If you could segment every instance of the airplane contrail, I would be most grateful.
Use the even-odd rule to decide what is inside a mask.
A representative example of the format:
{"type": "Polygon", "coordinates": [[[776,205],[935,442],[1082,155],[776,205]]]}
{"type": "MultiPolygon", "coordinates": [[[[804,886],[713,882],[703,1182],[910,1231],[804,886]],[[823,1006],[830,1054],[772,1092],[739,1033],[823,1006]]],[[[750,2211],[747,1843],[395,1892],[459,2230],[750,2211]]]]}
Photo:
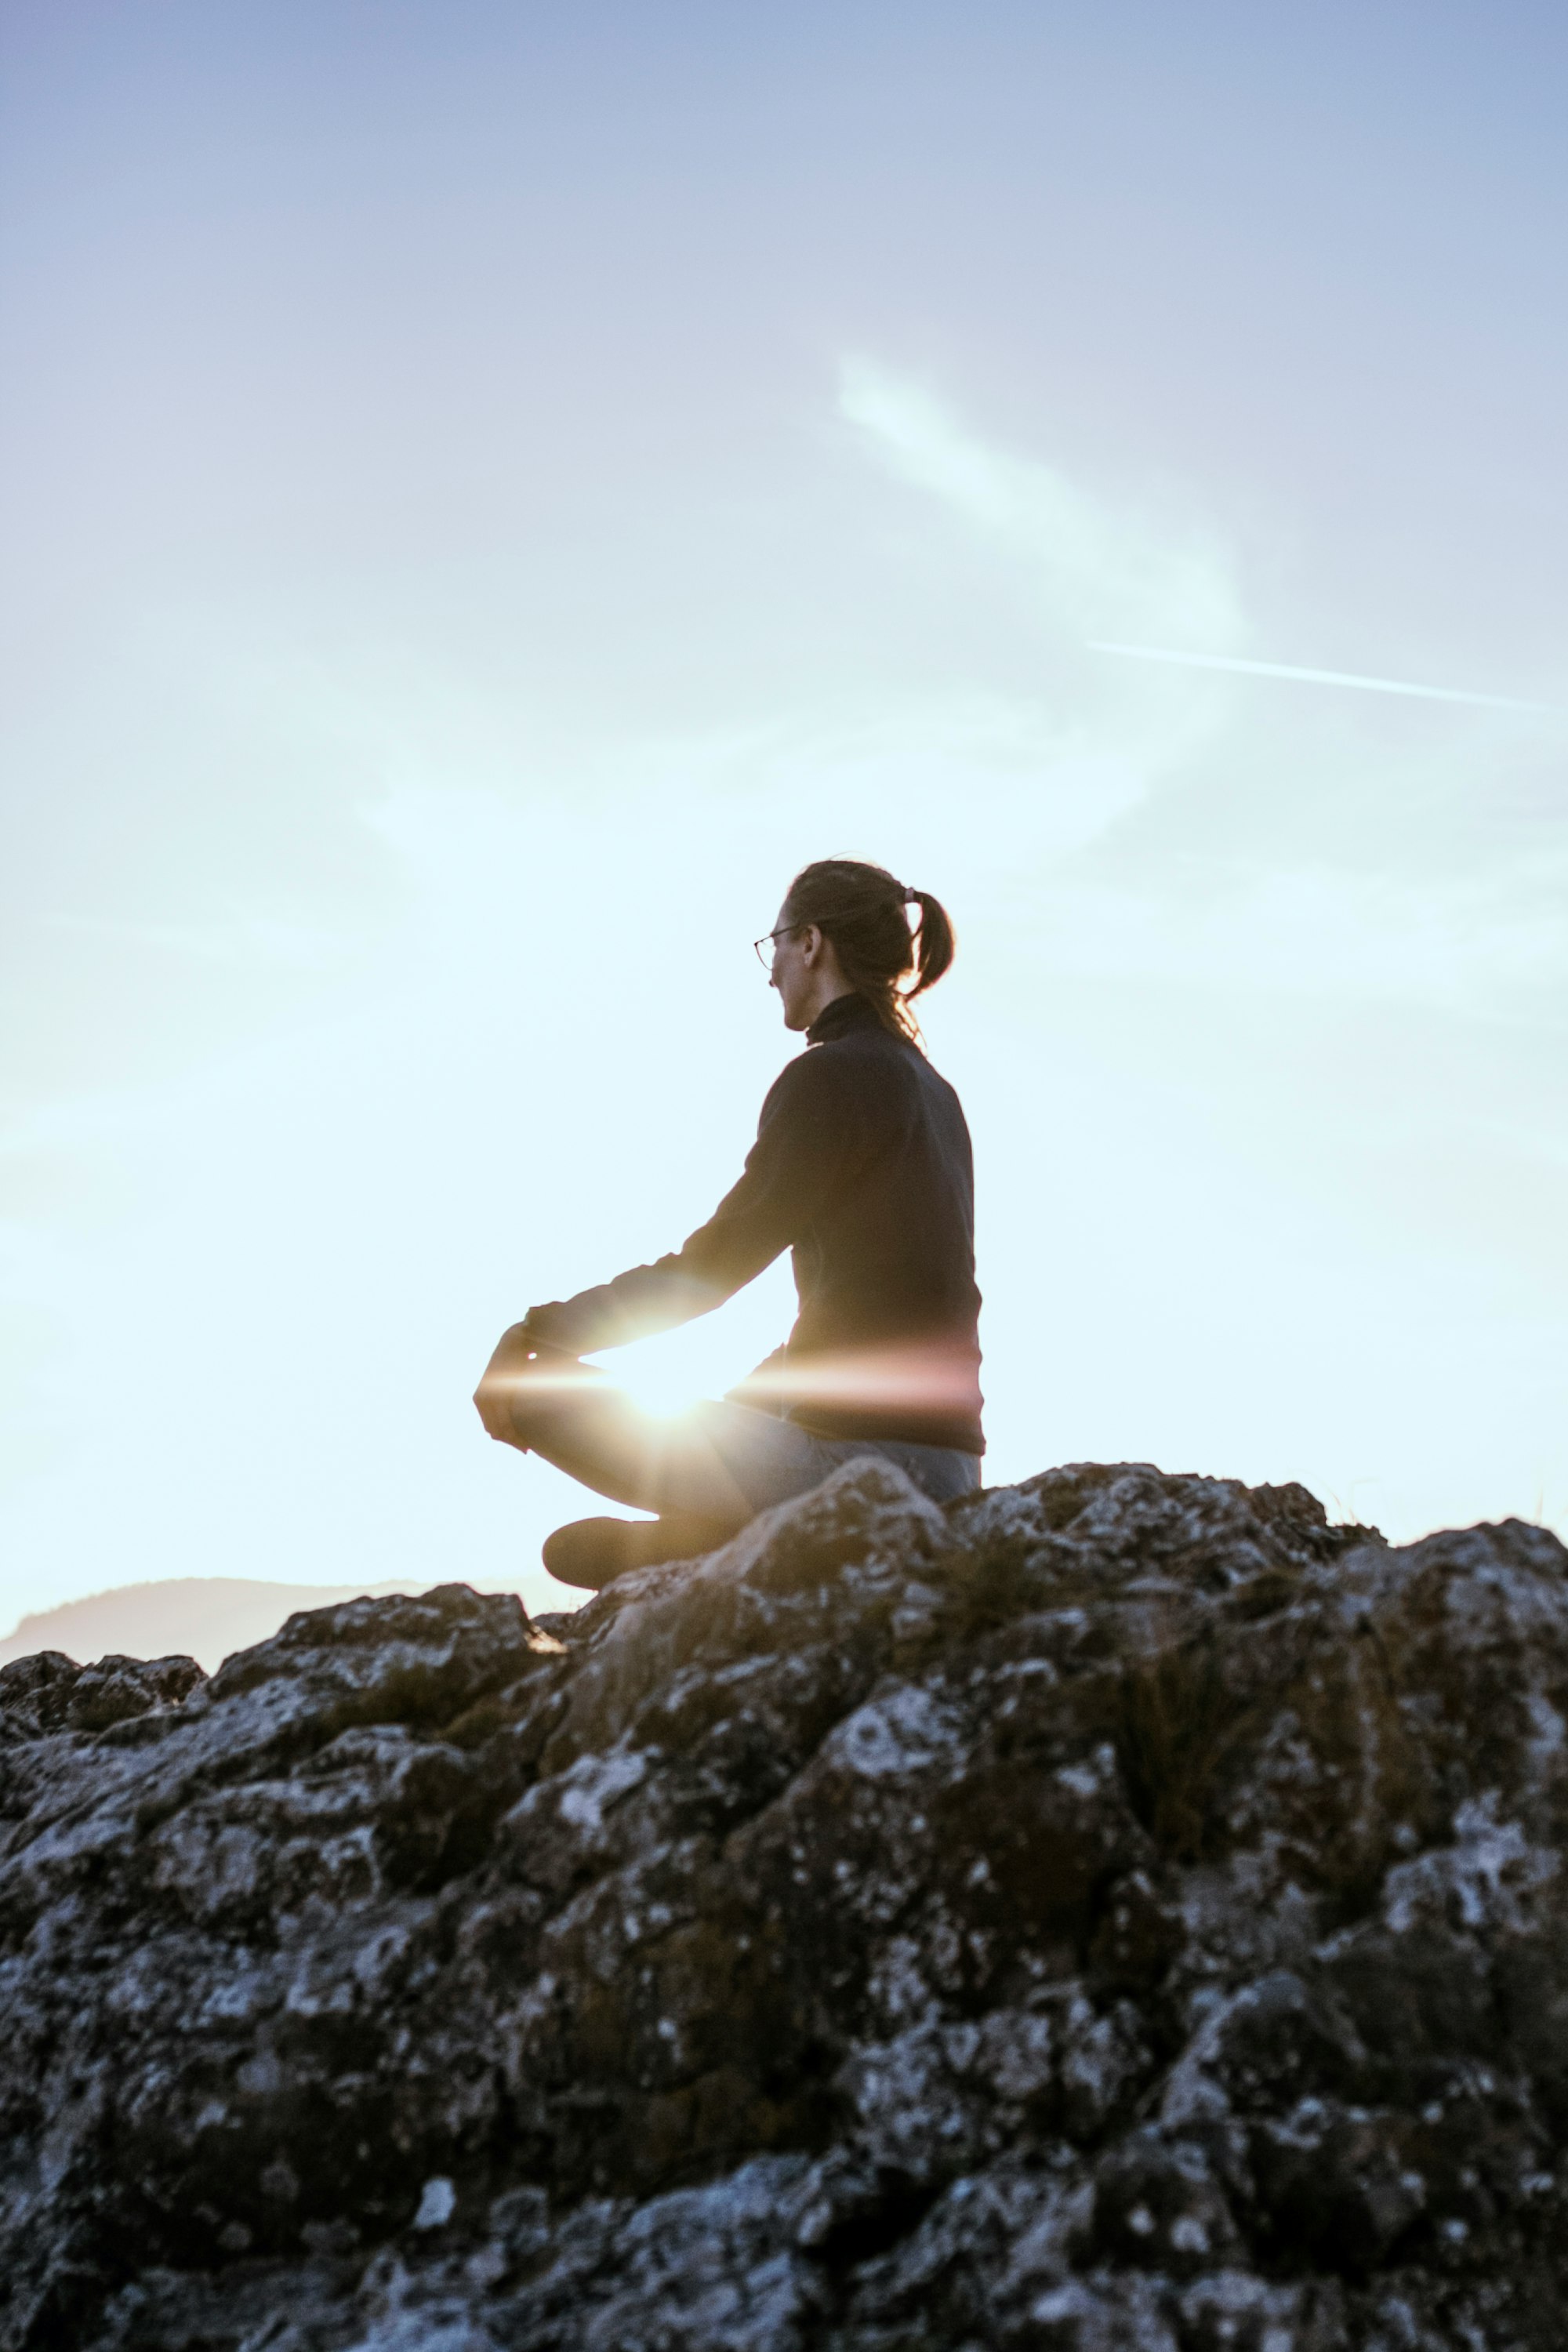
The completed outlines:
{"type": "Polygon", "coordinates": [[[1359,674],[1101,641],[1088,641],[1089,649],[1145,660],[1274,678],[1333,685],[1371,691],[1496,709],[1541,713],[1556,711],[1562,707],[1543,702],[1372,677],[1359,674]]]}

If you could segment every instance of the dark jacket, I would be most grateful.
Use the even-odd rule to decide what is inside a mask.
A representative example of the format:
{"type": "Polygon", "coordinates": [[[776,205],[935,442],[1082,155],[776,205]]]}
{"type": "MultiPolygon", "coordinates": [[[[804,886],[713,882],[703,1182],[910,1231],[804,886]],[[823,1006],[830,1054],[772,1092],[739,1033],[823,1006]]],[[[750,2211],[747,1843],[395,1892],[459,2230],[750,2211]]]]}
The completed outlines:
{"type": "Polygon", "coordinates": [[[791,1247],[800,1312],[788,1341],[732,1394],[740,1401],[777,1411],[821,1436],[894,1438],[982,1452],[971,1141],[957,1095],[914,1045],[888,1031],[867,999],[852,994],[835,1000],[807,1032],[808,1051],[786,1066],[768,1093],[742,1176],[709,1221],[679,1251],[566,1300],[531,1309],[526,1328],[539,1341],[582,1354],[625,1343],[712,1310],[791,1247]]]}

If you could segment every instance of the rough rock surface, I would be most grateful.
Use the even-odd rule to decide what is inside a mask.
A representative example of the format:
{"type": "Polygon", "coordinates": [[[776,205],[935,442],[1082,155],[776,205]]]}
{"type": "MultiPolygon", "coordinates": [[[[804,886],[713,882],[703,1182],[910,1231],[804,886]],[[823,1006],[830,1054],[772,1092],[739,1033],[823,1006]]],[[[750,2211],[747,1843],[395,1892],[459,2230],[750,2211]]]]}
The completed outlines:
{"type": "Polygon", "coordinates": [[[1568,1555],[1549,1533],[1513,1522],[1389,1550],[1370,1530],[1331,1528],[1304,1491],[1083,1465],[936,1509],[885,1465],[858,1462],[706,1559],[630,1576],[575,1616],[530,1625],[517,1602],[456,1587],[312,1611],[205,1680],[191,1661],[24,1659],[0,1672],[0,2290],[5,2352],[1556,2352],[1568,2339],[1568,1555]]]}

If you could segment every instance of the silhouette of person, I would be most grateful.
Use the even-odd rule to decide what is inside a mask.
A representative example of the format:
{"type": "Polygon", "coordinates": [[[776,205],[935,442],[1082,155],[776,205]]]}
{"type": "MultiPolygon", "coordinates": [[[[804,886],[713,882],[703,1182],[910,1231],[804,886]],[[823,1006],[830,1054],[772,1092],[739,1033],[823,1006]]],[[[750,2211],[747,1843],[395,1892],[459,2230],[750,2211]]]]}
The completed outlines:
{"type": "Polygon", "coordinates": [[[546,1459],[602,1496],[658,1515],[652,1523],[596,1517],[559,1528],[543,1545],[544,1565],[562,1582],[594,1590],[630,1567],[690,1556],[724,1541],[761,1510],[814,1487],[843,1462],[869,1454],[892,1460],[937,1501],[976,1489],[983,1451],[971,1140],[956,1092],[928,1062],[909,1005],[952,965],[953,929],[941,902],[872,865],[836,858],[809,865],[792,882],[772,931],[755,943],[789,1028],[807,1040],[768,1092],[742,1175],[709,1220],[678,1251],[568,1299],[537,1306],[500,1338],[474,1398],[490,1436],[546,1459]],[[676,1326],[719,1306],[790,1248],[800,1309],[788,1340],[730,1393],[668,1422],[647,1413],[583,1357],[676,1326]]]}

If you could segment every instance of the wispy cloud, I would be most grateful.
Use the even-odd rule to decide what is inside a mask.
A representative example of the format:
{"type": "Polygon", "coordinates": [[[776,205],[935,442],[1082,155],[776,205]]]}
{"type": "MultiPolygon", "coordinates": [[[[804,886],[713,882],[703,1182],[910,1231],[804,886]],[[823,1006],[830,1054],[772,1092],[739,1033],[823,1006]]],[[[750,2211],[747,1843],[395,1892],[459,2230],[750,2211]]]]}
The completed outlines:
{"type": "Polygon", "coordinates": [[[1479,690],[1263,660],[1248,652],[1245,578],[1215,534],[1085,488],[1048,461],[993,447],[924,388],[859,358],[843,367],[839,405],[879,463],[956,516],[1023,571],[1026,595],[1041,627],[1042,721],[1016,732],[1033,750],[1034,793],[1010,793],[1007,823],[1024,870],[1036,852],[1095,848],[1092,871],[1071,860],[1033,873],[1031,951],[1044,969],[1152,987],[1263,987],[1289,996],[1533,1015],[1542,993],[1561,986],[1566,940],[1558,907],[1521,867],[1518,841],[1486,824],[1500,758],[1521,732],[1510,714],[1553,719],[1554,706],[1479,690]],[[1394,740],[1334,696],[1281,712],[1233,683],[1252,677],[1474,707],[1476,721],[1436,740],[1394,740]],[[1039,835],[1025,809],[1057,773],[1071,784],[1114,754],[1125,788],[1074,832],[1039,835]],[[1141,830],[1137,812],[1158,780],[1181,803],[1141,830]],[[1075,654],[1125,657],[1065,667],[1063,637],[1076,627],[1075,654]],[[1073,761],[1060,758],[1063,734],[1072,736],[1073,761]]]}
{"type": "Polygon", "coordinates": [[[869,360],[851,357],[841,366],[840,413],[863,433],[879,459],[904,478],[926,490],[1029,563],[1037,595],[1065,631],[1185,636],[1225,649],[1239,649],[1247,639],[1239,587],[1233,562],[1217,541],[1193,528],[1183,530],[1095,494],[1041,460],[999,452],[968,430],[929,391],[869,360]]]}

